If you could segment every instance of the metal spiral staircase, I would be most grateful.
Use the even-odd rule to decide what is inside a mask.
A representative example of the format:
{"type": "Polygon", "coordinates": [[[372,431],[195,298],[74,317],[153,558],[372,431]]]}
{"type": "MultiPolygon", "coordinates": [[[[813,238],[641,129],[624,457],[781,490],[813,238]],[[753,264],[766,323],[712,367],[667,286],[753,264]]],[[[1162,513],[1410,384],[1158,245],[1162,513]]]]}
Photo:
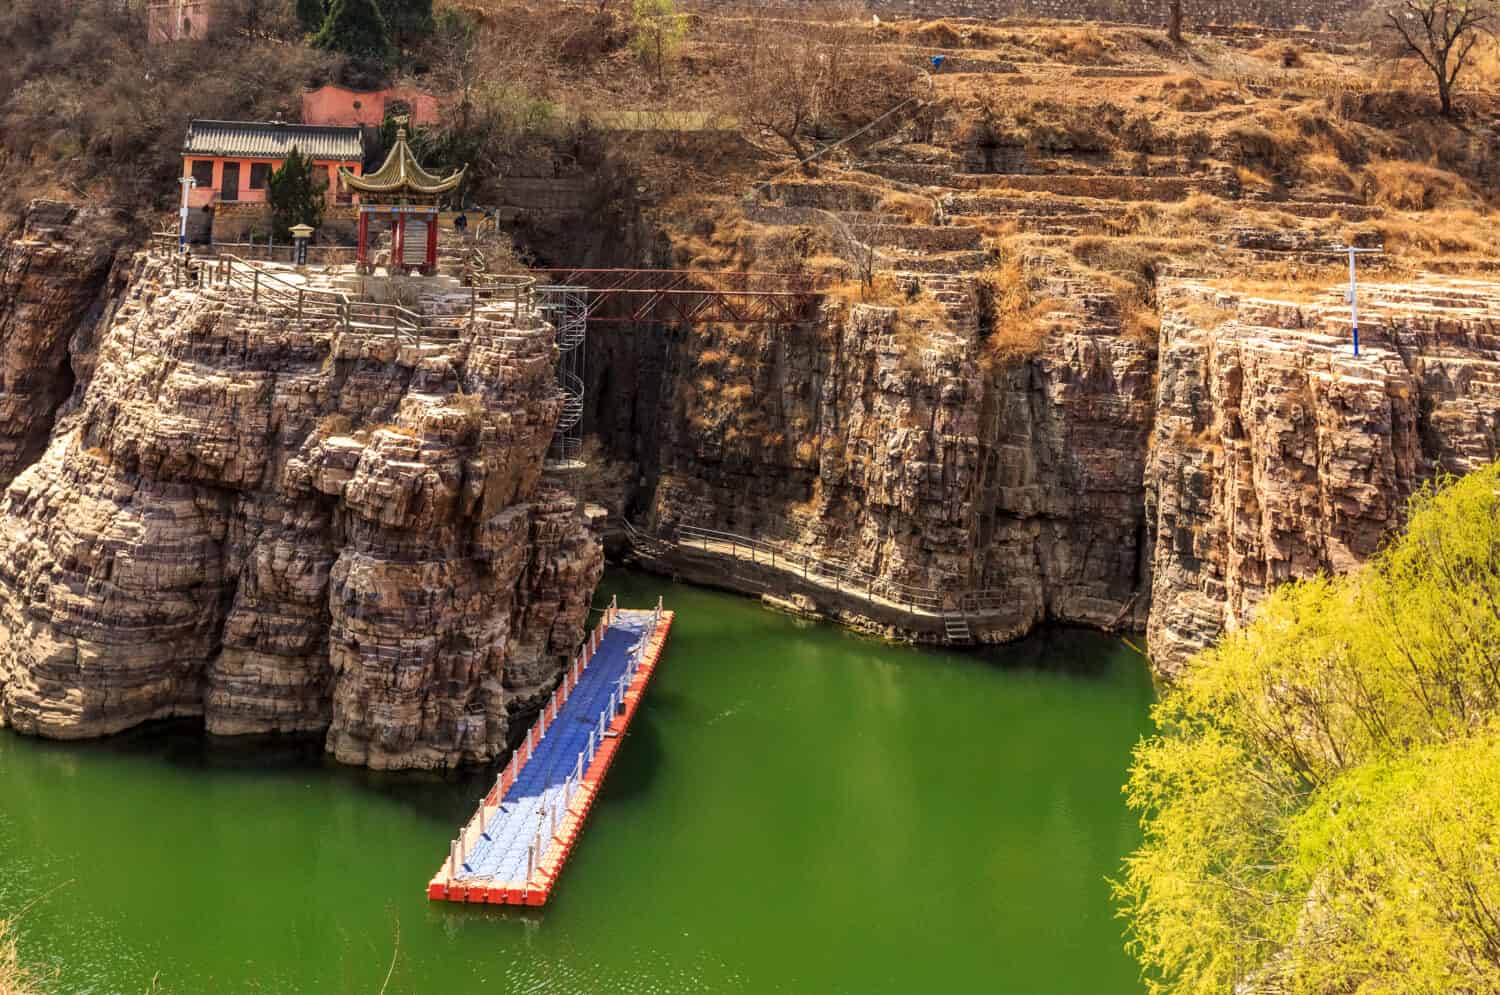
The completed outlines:
{"type": "Polygon", "coordinates": [[[567,285],[538,287],[543,315],[554,327],[559,354],[557,378],[563,405],[547,460],[547,469],[567,471],[582,468],[582,425],[585,407],[584,362],[590,291],[586,287],[567,285]]]}
{"type": "Polygon", "coordinates": [[[559,372],[559,384],[563,397],[563,407],[557,425],[557,432],[564,435],[582,422],[585,385],[581,378],[565,370],[559,372]]]}

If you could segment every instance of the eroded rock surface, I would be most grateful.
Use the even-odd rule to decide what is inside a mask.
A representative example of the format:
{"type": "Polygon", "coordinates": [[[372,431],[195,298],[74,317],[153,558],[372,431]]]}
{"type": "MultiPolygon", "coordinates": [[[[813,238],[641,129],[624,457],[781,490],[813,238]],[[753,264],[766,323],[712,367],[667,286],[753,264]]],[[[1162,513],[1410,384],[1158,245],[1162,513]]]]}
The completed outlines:
{"type": "Polygon", "coordinates": [[[269,314],[216,292],[168,288],[162,263],[152,262],[133,284],[99,345],[96,370],[78,412],[0,498],[0,682],[4,717],[19,731],[64,738],[100,735],[164,716],[201,715],[210,732],[230,734],[326,730],[328,750],[343,762],[378,767],[439,767],[490,760],[504,751],[511,717],[542,700],[581,638],[603,555],[568,495],[543,480],[543,458],[558,414],[552,332],[545,326],[517,329],[508,315],[491,314],[453,342],[397,343],[388,333],[269,314]]]}
{"type": "Polygon", "coordinates": [[[1361,356],[1353,356],[1346,305],[1335,296],[1304,304],[1259,300],[1193,283],[1175,285],[1164,299],[1159,400],[1148,479],[1148,511],[1154,545],[1154,573],[1148,638],[1153,662],[1164,674],[1177,672],[1191,654],[1246,619],[1272,586],[1286,579],[1347,570],[1371,556],[1401,519],[1410,494],[1439,473],[1461,474],[1500,457],[1500,283],[1435,279],[1411,284],[1361,287],[1361,356]]]}
{"type": "MultiPolygon", "coordinates": [[[[968,613],[977,637],[993,641],[1020,637],[1044,619],[1102,625],[1143,621],[1142,478],[1151,411],[1152,351],[1101,322],[1084,320],[1050,337],[1038,355],[1018,363],[986,363],[972,281],[946,280],[927,289],[947,308],[947,321],[930,321],[892,308],[858,305],[803,325],[694,328],[666,376],[658,428],[643,437],[650,474],[641,504],[649,527],[667,536],[683,524],[724,530],[853,567],[881,582],[937,593],[956,611],[962,595],[984,591],[985,608],[968,613]]],[[[864,623],[857,606],[844,606],[838,616],[851,624],[911,636],[912,630],[864,623]]]]}
{"type": "Polygon", "coordinates": [[[31,202],[19,230],[9,239],[0,239],[0,487],[6,484],[44,451],[56,414],[73,389],[76,377],[69,353],[70,342],[96,320],[105,303],[102,295],[121,234],[117,221],[108,212],[45,201],[31,202]]]}

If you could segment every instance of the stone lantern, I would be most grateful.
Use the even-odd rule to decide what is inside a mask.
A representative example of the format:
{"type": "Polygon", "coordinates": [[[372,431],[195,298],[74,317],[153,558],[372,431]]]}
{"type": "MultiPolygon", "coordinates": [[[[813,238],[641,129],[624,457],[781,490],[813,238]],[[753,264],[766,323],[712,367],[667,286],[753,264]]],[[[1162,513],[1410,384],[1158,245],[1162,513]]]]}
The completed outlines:
{"type": "Polygon", "coordinates": [[[313,227],[303,223],[291,227],[290,232],[293,238],[293,264],[299,268],[307,266],[307,254],[308,242],[314,231],[313,227]]]}

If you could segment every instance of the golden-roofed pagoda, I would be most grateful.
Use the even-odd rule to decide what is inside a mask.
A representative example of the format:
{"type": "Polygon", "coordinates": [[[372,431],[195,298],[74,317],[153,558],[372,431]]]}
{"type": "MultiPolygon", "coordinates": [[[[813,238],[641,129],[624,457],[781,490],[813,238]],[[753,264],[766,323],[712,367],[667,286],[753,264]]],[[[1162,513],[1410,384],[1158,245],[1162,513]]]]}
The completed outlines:
{"type": "Polygon", "coordinates": [[[360,272],[369,272],[368,253],[368,224],[371,217],[390,216],[393,230],[392,272],[414,268],[425,275],[434,272],[437,253],[437,198],[458,187],[464,178],[467,166],[444,178],[429,172],[418,163],[410,148],[405,127],[398,127],[395,143],[382,166],[373,172],[360,176],[344,168],[339,168],[339,179],[345,189],[362,195],[359,218],[358,260],[360,272]]]}

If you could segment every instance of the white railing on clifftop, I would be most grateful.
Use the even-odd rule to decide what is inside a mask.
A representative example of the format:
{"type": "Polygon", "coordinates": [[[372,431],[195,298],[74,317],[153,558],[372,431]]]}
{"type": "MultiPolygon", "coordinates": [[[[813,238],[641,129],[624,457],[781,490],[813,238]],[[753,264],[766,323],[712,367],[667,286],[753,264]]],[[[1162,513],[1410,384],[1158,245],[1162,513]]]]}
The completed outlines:
{"type": "Polygon", "coordinates": [[[340,291],[307,286],[287,279],[273,270],[224,252],[206,260],[179,251],[174,236],[157,234],[150,244],[154,254],[171,259],[175,284],[217,290],[271,312],[298,320],[336,320],[346,331],[355,328],[388,330],[396,339],[439,340],[456,338],[478,315],[481,307],[507,306],[517,327],[528,327],[530,318],[540,322],[535,305],[535,278],[522,275],[491,276],[484,286],[468,287],[467,299],[457,307],[435,313],[416,312],[399,304],[356,297],[340,291]]]}

